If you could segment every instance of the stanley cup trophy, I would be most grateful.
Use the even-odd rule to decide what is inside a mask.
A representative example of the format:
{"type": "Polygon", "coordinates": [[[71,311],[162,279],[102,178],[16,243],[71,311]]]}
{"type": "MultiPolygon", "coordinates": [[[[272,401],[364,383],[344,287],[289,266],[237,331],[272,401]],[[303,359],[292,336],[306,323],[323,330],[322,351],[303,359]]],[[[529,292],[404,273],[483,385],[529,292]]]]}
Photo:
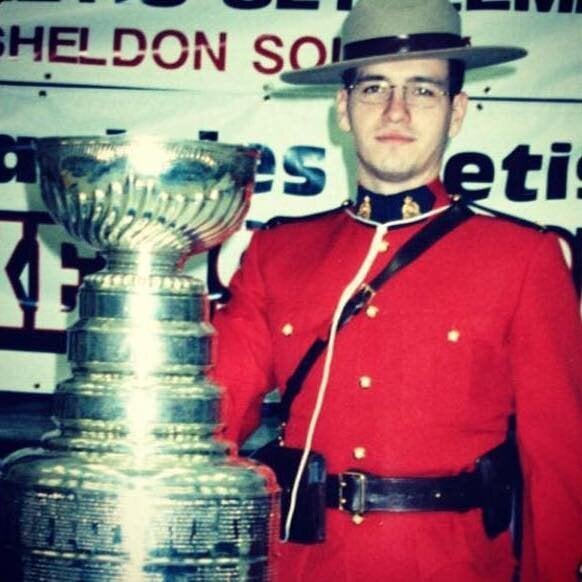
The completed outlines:
{"type": "Polygon", "coordinates": [[[216,436],[221,429],[219,388],[206,376],[212,365],[213,329],[208,320],[208,301],[202,282],[181,273],[176,266],[190,254],[203,251],[221,242],[238,227],[249,205],[257,156],[253,150],[211,142],[143,140],[117,136],[104,138],[49,138],[37,140],[43,198],[52,216],[72,235],[99,250],[107,260],[105,269],[84,279],[79,298],[80,319],[68,330],[68,356],[73,376],[58,385],[55,395],[56,430],[45,435],[42,448],[17,451],[6,460],[0,485],[0,535],[3,543],[0,578],[9,582],[139,582],[262,581],[273,580],[271,557],[279,529],[278,488],[271,470],[230,455],[230,445],[216,436]]]}

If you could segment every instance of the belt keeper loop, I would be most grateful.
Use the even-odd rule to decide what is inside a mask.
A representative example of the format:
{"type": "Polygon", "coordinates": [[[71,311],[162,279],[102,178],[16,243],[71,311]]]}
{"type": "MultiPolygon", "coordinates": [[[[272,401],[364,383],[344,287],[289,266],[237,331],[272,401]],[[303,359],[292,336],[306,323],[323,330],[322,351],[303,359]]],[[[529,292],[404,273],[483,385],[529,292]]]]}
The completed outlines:
{"type": "Polygon", "coordinates": [[[345,489],[347,485],[345,481],[342,472],[338,476],[338,509],[341,511],[345,511],[345,504],[347,500],[345,496],[345,489]]]}
{"type": "Polygon", "coordinates": [[[339,510],[345,510],[346,499],[344,496],[344,491],[347,486],[345,479],[347,477],[353,477],[357,483],[355,492],[358,494],[352,497],[352,506],[349,511],[354,515],[362,516],[366,511],[366,483],[367,479],[364,473],[353,471],[349,471],[340,474],[339,485],[339,510]]]}

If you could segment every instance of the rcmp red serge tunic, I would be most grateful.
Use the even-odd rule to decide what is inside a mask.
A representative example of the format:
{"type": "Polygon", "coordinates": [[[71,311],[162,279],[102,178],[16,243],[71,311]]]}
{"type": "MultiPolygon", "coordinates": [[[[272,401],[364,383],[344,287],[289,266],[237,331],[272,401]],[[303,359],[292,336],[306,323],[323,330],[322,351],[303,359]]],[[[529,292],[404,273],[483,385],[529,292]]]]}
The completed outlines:
{"type": "MultiPolygon", "coordinates": [[[[330,474],[355,469],[385,476],[444,476],[471,469],[476,458],[505,440],[509,415],[517,413],[518,441],[525,484],[522,582],[574,582],[577,564],[582,560],[582,332],[578,302],[555,236],[491,217],[474,216],[445,237],[383,287],[367,309],[338,333],[326,396],[312,447],[325,456],[330,474]]],[[[214,318],[219,335],[215,377],[227,390],[227,435],[239,441],[258,424],[260,403],[266,391],[282,386],[314,339],[326,333],[339,296],[360,267],[374,234],[374,226],[342,210],[256,233],[231,284],[232,300],[214,318]]],[[[468,512],[368,513],[358,526],[347,512],[327,510],[327,542],[313,545],[280,544],[279,580],[306,581],[510,581],[514,565],[508,531],[491,540],[484,533],[479,508],[468,512]]],[[[313,368],[293,406],[285,438],[288,446],[303,447],[322,372],[322,358],[313,368]]],[[[371,279],[428,219],[389,228],[366,280],[371,279]]],[[[449,202],[440,183],[432,183],[437,208],[449,202]]]]}

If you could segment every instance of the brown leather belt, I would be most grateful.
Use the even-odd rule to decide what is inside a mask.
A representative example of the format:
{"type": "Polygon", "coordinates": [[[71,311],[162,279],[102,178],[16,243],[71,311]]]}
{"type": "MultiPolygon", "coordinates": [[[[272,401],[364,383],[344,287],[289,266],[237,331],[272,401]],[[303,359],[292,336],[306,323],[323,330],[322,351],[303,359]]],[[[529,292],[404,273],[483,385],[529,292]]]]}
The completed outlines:
{"type": "Polygon", "coordinates": [[[359,515],[372,511],[389,511],[396,512],[419,511],[451,511],[462,512],[482,506],[480,475],[476,472],[464,472],[456,476],[428,478],[400,478],[382,477],[355,471],[349,471],[336,475],[328,475],[326,483],[326,507],[348,511],[359,515]]]}

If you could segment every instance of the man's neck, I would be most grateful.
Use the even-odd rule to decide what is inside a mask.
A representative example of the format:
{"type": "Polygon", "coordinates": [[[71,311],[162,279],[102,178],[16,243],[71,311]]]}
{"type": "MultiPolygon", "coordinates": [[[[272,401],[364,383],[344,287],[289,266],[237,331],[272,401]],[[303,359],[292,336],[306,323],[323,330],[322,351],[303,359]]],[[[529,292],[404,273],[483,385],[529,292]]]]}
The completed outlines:
{"type": "Polygon", "coordinates": [[[379,179],[374,179],[367,176],[359,176],[358,184],[367,190],[377,194],[389,196],[392,195],[397,195],[403,192],[416,189],[431,183],[439,179],[438,173],[436,174],[431,174],[426,177],[420,178],[416,177],[410,180],[394,181],[395,182],[379,179]]]}

